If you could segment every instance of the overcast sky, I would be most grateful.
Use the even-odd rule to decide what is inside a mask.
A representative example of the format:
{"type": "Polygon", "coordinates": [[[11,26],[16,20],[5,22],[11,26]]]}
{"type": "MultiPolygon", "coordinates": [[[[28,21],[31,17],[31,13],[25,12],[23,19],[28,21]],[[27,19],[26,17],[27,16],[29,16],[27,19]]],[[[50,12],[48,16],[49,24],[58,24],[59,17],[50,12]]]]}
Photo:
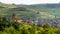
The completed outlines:
{"type": "Polygon", "coordinates": [[[27,5],[32,4],[36,4],[47,3],[59,3],[60,1],[60,0],[0,0],[0,2],[9,3],[21,4],[29,4],[27,5]]]}

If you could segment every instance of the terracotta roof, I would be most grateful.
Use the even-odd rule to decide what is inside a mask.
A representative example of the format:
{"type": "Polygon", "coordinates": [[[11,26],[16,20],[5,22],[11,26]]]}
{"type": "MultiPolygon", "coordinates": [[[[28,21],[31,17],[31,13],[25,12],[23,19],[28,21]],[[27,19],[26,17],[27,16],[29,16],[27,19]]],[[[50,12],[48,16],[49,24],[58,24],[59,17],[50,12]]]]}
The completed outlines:
{"type": "Polygon", "coordinates": [[[22,20],[19,18],[15,18],[15,20],[22,20]]]}

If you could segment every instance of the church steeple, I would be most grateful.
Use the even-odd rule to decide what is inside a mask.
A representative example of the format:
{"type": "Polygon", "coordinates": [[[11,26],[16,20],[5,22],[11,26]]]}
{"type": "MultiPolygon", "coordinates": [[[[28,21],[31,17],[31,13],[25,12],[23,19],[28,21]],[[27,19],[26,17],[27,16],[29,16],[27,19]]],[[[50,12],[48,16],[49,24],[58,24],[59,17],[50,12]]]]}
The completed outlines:
{"type": "Polygon", "coordinates": [[[13,13],[12,18],[12,20],[15,20],[16,16],[16,13],[13,13]]]}

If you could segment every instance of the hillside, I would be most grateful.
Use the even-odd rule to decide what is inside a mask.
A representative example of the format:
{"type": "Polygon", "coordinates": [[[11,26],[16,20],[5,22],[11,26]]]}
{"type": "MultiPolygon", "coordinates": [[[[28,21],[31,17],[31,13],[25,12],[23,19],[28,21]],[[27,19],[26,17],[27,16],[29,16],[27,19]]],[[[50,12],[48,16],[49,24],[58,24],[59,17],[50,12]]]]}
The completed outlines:
{"type": "Polygon", "coordinates": [[[47,13],[52,14],[58,17],[60,17],[60,4],[36,4],[34,5],[25,5],[24,7],[30,8],[31,9],[40,11],[45,12],[49,12],[47,13]]]}
{"type": "Polygon", "coordinates": [[[27,7],[29,6],[25,7],[14,5],[10,4],[12,5],[8,4],[0,3],[0,15],[5,15],[9,18],[11,18],[11,15],[14,13],[16,13],[18,17],[26,20],[27,19],[41,19],[39,18],[48,19],[49,18],[50,19],[55,18],[55,16],[46,12],[39,11],[32,9],[31,9],[27,7]]]}

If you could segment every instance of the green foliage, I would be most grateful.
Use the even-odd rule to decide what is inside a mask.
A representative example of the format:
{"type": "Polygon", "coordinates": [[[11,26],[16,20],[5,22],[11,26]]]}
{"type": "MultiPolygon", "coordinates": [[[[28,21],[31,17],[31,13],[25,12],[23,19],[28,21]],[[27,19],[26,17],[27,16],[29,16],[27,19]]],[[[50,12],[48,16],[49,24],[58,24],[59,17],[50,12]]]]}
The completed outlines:
{"type": "Polygon", "coordinates": [[[7,18],[1,18],[4,20],[0,21],[0,34],[60,34],[60,28],[57,28],[49,26],[47,24],[43,26],[39,27],[36,26],[38,25],[33,24],[33,25],[21,24],[15,21],[16,22],[11,22],[7,20],[5,19],[7,18]]]}
{"type": "MultiPolygon", "coordinates": [[[[37,26],[35,24],[31,26],[30,25],[26,25],[26,24],[20,24],[18,22],[14,22],[12,23],[12,26],[9,27],[7,28],[7,27],[4,27],[4,30],[2,30],[0,31],[0,34],[60,34],[60,28],[51,27],[49,26],[48,28],[46,25],[45,27],[39,27],[39,29],[37,29],[37,26]],[[18,27],[15,29],[16,26],[18,27]],[[15,25],[17,25],[15,26],[15,25]]],[[[2,24],[2,23],[1,24],[2,24]]],[[[2,25],[3,26],[3,25],[2,25]]]]}

